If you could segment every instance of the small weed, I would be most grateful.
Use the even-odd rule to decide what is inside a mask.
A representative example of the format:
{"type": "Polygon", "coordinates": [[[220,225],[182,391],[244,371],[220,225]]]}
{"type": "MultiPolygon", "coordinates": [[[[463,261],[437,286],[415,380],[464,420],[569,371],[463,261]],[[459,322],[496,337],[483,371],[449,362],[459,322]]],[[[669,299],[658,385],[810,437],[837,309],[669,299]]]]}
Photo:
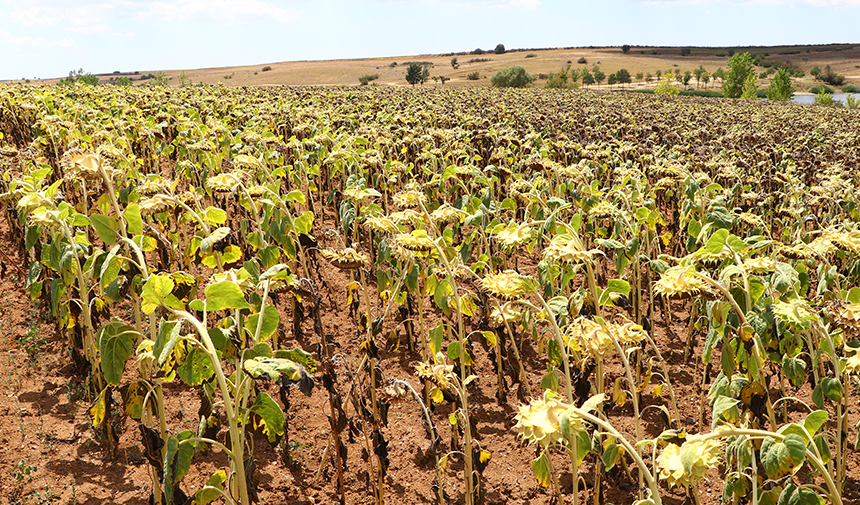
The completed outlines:
{"type": "Polygon", "coordinates": [[[31,474],[38,469],[35,466],[27,464],[25,460],[22,459],[13,467],[12,474],[17,482],[22,482],[26,478],[28,482],[32,481],[33,479],[31,474]]]}
{"type": "Polygon", "coordinates": [[[46,486],[44,493],[34,493],[33,496],[37,505],[43,505],[50,504],[60,499],[60,496],[53,492],[53,490],[46,486]]]}

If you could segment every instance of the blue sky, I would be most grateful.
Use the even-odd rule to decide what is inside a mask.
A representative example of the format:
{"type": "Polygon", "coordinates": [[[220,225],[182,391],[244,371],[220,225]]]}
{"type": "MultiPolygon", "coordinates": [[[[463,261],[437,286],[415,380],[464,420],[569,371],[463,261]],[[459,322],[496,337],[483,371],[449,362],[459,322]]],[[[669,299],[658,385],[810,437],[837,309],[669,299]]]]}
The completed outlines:
{"type": "Polygon", "coordinates": [[[95,73],[249,65],[282,61],[416,55],[490,49],[500,42],[509,48],[527,48],[618,45],[667,45],[682,46],[814,44],[860,41],[860,0],[595,0],[587,1],[535,0],[476,0],[463,2],[448,0],[320,0],[0,0],[0,79],[61,77],[78,68],[95,73]]]}

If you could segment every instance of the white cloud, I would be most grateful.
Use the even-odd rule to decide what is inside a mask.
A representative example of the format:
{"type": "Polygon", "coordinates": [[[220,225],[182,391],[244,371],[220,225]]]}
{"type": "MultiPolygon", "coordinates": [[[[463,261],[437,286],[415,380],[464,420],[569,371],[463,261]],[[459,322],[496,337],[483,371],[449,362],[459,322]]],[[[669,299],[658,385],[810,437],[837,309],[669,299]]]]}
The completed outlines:
{"type": "Polygon", "coordinates": [[[13,48],[18,51],[28,51],[59,48],[72,48],[77,45],[74,40],[68,38],[53,40],[42,37],[22,36],[12,34],[6,31],[0,30],[0,45],[9,48],[13,48]]]}
{"type": "Polygon", "coordinates": [[[14,25],[29,27],[61,26],[75,32],[94,34],[102,34],[114,30],[126,31],[120,25],[136,20],[162,21],[194,21],[236,23],[247,23],[259,20],[274,21],[281,24],[292,23],[301,17],[298,10],[262,0],[119,0],[115,1],[95,0],[66,1],[60,0],[30,0],[26,2],[7,0],[0,0],[0,5],[8,5],[9,19],[14,25]]]}
{"type": "Polygon", "coordinates": [[[285,8],[259,0],[181,0],[177,1],[149,1],[135,14],[140,18],[148,18],[168,21],[204,20],[227,23],[246,23],[261,19],[274,21],[280,24],[287,24],[297,21],[301,16],[300,12],[293,8],[285,8]]]}
{"type": "Polygon", "coordinates": [[[860,0],[758,0],[633,0],[652,5],[704,5],[708,6],[722,4],[748,5],[749,6],[757,5],[774,6],[801,6],[843,8],[857,7],[860,6],[860,0]]]}

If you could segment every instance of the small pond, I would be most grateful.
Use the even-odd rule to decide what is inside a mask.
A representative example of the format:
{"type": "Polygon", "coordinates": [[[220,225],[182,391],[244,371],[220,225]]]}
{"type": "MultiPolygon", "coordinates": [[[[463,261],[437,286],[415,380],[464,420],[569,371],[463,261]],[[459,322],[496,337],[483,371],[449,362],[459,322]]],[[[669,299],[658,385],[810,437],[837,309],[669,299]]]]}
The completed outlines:
{"type": "MultiPolygon", "coordinates": [[[[794,95],[790,101],[798,103],[810,104],[814,103],[815,95],[794,95]]],[[[860,94],[856,93],[851,94],[841,93],[834,93],[833,96],[834,99],[840,101],[844,104],[848,96],[853,96],[855,99],[860,100],[860,94]]]]}

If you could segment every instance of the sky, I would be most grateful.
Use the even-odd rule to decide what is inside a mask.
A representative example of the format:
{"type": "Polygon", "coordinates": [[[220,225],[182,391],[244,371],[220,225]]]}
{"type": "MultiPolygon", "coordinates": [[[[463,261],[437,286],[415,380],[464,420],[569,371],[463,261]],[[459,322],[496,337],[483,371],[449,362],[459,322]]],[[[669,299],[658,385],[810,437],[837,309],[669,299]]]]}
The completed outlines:
{"type": "Polygon", "coordinates": [[[492,49],[500,42],[510,49],[619,45],[720,46],[847,43],[860,43],[860,0],[480,0],[464,1],[440,0],[51,0],[0,0],[0,80],[63,77],[76,68],[95,73],[186,69],[261,64],[285,61],[421,55],[492,49]]]}

